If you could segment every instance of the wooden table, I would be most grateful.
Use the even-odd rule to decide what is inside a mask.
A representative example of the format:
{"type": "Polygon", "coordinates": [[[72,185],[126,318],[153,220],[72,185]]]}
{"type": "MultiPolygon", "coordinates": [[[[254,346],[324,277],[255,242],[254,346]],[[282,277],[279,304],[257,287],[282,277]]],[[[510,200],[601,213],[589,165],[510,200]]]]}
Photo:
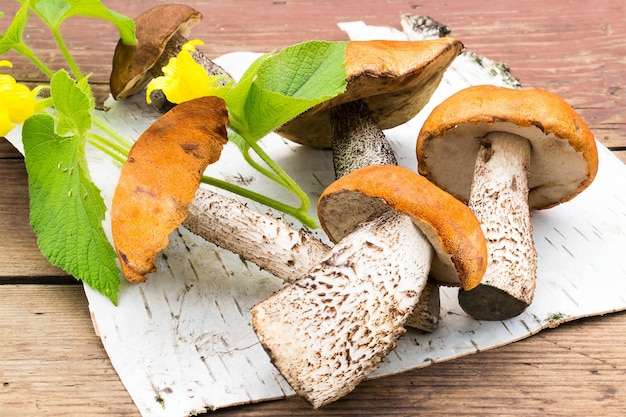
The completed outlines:
{"type": "MultiPolygon", "coordinates": [[[[447,24],[469,50],[507,64],[523,85],[548,89],[561,95],[579,111],[599,140],[626,163],[626,4],[621,0],[528,0],[516,6],[514,2],[373,0],[341,2],[293,0],[280,1],[224,0],[186,1],[204,13],[204,21],[192,34],[206,42],[204,50],[210,57],[236,50],[266,51],[309,39],[342,40],[346,37],[336,26],[336,22],[362,20],[369,24],[399,26],[399,13],[425,14],[447,24]]],[[[501,415],[626,416],[626,312],[606,316],[575,321],[501,348],[395,376],[365,382],[346,398],[317,411],[298,398],[237,407],[219,411],[215,415],[402,415],[449,416],[501,415]]],[[[28,222],[27,178],[22,157],[4,138],[0,143],[0,310],[0,416],[74,416],[78,415],[135,416],[139,414],[121,383],[91,325],[86,300],[81,286],[41,257],[28,222]]],[[[101,100],[107,95],[111,55],[117,38],[113,27],[103,21],[86,20],[65,26],[63,33],[86,73],[93,72],[92,80],[101,100]]],[[[31,46],[58,68],[62,59],[39,24],[29,26],[31,46]]],[[[35,68],[14,54],[7,54],[16,67],[10,72],[20,81],[35,83],[45,81],[35,68]]],[[[149,2],[128,0],[104,0],[105,5],[133,17],[147,7],[149,2]]],[[[3,0],[0,10],[6,13],[0,27],[3,33],[18,5],[3,0]]]]}

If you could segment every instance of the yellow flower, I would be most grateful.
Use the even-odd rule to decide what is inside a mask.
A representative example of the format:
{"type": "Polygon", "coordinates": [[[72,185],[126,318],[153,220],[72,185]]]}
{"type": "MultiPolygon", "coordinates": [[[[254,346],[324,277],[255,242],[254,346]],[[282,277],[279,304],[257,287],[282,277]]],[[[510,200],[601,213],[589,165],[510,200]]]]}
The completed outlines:
{"type": "Polygon", "coordinates": [[[153,90],[162,90],[169,101],[173,103],[179,103],[203,96],[216,96],[224,98],[233,83],[231,79],[226,86],[220,86],[220,81],[229,77],[221,76],[210,76],[206,73],[205,69],[194,60],[191,53],[195,49],[195,45],[201,45],[204,43],[199,40],[191,40],[184,44],[177,57],[172,57],[166,66],[162,68],[163,75],[152,80],[147,87],[146,96],[147,103],[151,103],[150,94],[153,90]]]}
{"type": "MultiPolygon", "coordinates": [[[[37,88],[31,91],[28,87],[17,83],[15,79],[7,74],[0,74],[0,136],[4,136],[15,127],[16,124],[22,124],[29,117],[42,108],[37,102],[36,97],[40,89],[37,88]]],[[[4,60],[0,60],[0,66],[6,66],[12,68],[11,62],[4,60]]]]}

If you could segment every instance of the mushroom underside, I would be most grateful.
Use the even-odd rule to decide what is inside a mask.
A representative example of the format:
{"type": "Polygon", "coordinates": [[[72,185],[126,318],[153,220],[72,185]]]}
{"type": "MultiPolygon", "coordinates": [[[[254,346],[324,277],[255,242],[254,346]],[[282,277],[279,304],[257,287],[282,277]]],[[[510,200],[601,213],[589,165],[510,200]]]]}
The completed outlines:
{"type": "Polygon", "coordinates": [[[521,126],[509,122],[489,123],[463,123],[439,136],[429,138],[422,147],[422,153],[426,155],[421,163],[420,172],[442,188],[463,201],[468,202],[477,155],[484,137],[489,132],[500,131],[527,138],[531,144],[530,166],[528,182],[529,192],[528,200],[530,209],[548,208],[565,201],[575,195],[581,187],[589,182],[587,163],[582,153],[574,150],[566,139],[558,138],[551,134],[546,135],[537,125],[521,126]]]}

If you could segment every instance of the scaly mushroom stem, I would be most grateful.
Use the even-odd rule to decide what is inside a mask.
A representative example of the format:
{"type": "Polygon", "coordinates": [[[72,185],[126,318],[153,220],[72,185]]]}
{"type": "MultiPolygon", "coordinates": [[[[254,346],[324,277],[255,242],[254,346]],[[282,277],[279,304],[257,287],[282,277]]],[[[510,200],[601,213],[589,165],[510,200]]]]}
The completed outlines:
{"type": "Polygon", "coordinates": [[[269,215],[263,215],[235,200],[201,187],[189,207],[189,214],[183,225],[193,233],[216,245],[239,255],[247,261],[253,262],[262,269],[288,282],[292,282],[305,274],[321,259],[328,253],[329,247],[301,229],[294,231],[287,222],[269,215]]]}
{"type": "Polygon", "coordinates": [[[480,222],[487,240],[488,254],[487,270],[480,285],[469,291],[459,290],[459,302],[464,311],[478,320],[502,320],[519,315],[532,303],[536,279],[536,253],[532,236],[532,228],[528,203],[528,171],[531,149],[529,141],[519,136],[503,132],[493,132],[486,135],[476,160],[473,180],[468,204],[480,222]]]}
{"type": "MultiPolygon", "coordinates": [[[[201,186],[189,207],[189,214],[183,224],[191,232],[220,247],[236,254],[288,283],[292,283],[306,274],[328,254],[331,248],[303,230],[294,230],[287,222],[269,215],[263,215],[233,199],[214,192],[201,186]]],[[[420,299],[406,325],[427,332],[435,330],[438,320],[439,306],[438,287],[433,283],[428,283],[427,290],[422,292],[420,299]]]]}
{"type": "MultiPolygon", "coordinates": [[[[372,111],[364,100],[360,99],[336,106],[330,109],[331,136],[333,148],[333,159],[336,179],[340,178],[349,173],[365,166],[382,165],[397,165],[397,160],[394,152],[386,136],[375,120],[372,111]]],[[[433,331],[438,327],[440,306],[439,295],[439,288],[436,283],[428,282],[427,291],[420,295],[420,304],[405,325],[429,332],[433,331]]]]}
{"type": "Polygon", "coordinates": [[[334,107],[330,111],[331,131],[333,147],[333,157],[336,179],[362,167],[376,165],[397,165],[396,157],[386,137],[374,119],[371,111],[365,101],[357,100],[334,107]]]}
{"type": "Polygon", "coordinates": [[[389,210],[363,223],[336,245],[317,267],[292,285],[287,286],[253,308],[253,327],[274,363],[295,391],[317,407],[333,401],[349,392],[379,366],[381,361],[395,346],[396,341],[405,331],[403,326],[418,300],[419,294],[426,284],[433,253],[432,245],[413,223],[410,217],[389,210]]]}
{"type": "MultiPolygon", "coordinates": [[[[412,216],[392,210],[376,210],[345,235],[324,259],[305,276],[253,307],[253,328],[274,364],[296,392],[316,408],[336,400],[349,392],[379,366],[382,359],[394,348],[397,338],[405,332],[405,324],[426,286],[434,251],[429,240],[413,222],[412,216]]],[[[336,177],[341,178],[366,167],[397,166],[395,156],[384,134],[373,118],[367,104],[360,100],[332,109],[330,117],[336,177]]],[[[430,321],[430,327],[439,320],[430,321]]]]}

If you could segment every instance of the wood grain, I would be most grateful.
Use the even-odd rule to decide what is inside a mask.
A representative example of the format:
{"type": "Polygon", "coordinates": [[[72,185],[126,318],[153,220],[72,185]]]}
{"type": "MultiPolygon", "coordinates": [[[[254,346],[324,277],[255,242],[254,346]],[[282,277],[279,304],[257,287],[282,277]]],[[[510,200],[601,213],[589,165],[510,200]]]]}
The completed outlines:
{"type": "MultiPolygon", "coordinates": [[[[616,346],[626,346],[626,312],[608,316],[581,320],[539,333],[531,338],[504,347],[394,376],[364,382],[346,397],[319,410],[313,410],[307,402],[295,397],[278,401],[229,408],[209,414],[219,416],[252,416],[381,415],[381,408],[387,415],[458,416],[493,415],[504,416],[576,416],[591,415],[622,416],[626,410],[626,371],[623,354],[616,346]]],[[[79,286],[37,285],[2,285],[0,289],[0,305],[14,305],[20,308],[4,309],[0,319],[0,337],[3,353],[0,357],[0,407],[3,417],[12,416],[140,416],[108,360],[106,354],[92,328],[83,291],[79,286]]]]}
{"type": "MultiPolygon", "coordinates": [[[[522,7],[512,8],[510,2],[451,2],[394,0],[390,1],[352,1],[345,5],[330,1],[291,0],[287,1],[257,0],[230,1],[226,0],[199,0],[188,3],[203,13],[204,19],[192,32],[192,36],[205,40],[204,51],[211,57],[234,51],[245,50],[265,52],[310,39],[345,40],[347,36],[335,26],[337,22],[361,20],[373,25],[384,25],[399,28],[399,16],[403,13],[427,15],[448,25],[453,35],[462,40],[467,48],[490,59],[506,63],[524,86],[544,88],[559,94],[577,109],[603,144],[616,149],[626,150],[626,133],[623,111],[626,106],[626,87],[622,78],[626,67],[626,13],[622,0],[559,0],[548,2],[541,0],[527,0],[522,7]]],[[[63,27],[63,33],[85,73],[93,72],[92,82],[103,85],[100,100],[106,95],[113,50],[118,37],[109,22],[91,19],[78,19],[63,27]]],[[[55,69],[64,62],[42,24],[34,20],[28,28],[32,48],[50,60],[55,69]]],[[[134,17],[147,7],[145,2],[112,0],[104,2],[107,6],[134,17]]],[[[18,78],[30,81],[44,81],[36,68],[22,58],[9,54],[19,69],[18,78]]],[[[17,7],[16,3],[9,3],[0,28],[4,28],[17,7]]],[[[168,2],[159,0],[149,4],[168,2]]]]}
{"type": "MultiPolygon", "coordinates": [[[[30,226],[29,215],[28,182],[24,162],[21,157],[0,159],[0,230],[2,230],[2,237],[0,241],[0,284],[8,282],[26,282],[30,283],[39,282],[77,282],[63,271],[49,263],[40,252],[36,242],[36,237],[30,226]]],[[[12,153],[10,144],[3,138],[0,152],[12,153]]]]}

